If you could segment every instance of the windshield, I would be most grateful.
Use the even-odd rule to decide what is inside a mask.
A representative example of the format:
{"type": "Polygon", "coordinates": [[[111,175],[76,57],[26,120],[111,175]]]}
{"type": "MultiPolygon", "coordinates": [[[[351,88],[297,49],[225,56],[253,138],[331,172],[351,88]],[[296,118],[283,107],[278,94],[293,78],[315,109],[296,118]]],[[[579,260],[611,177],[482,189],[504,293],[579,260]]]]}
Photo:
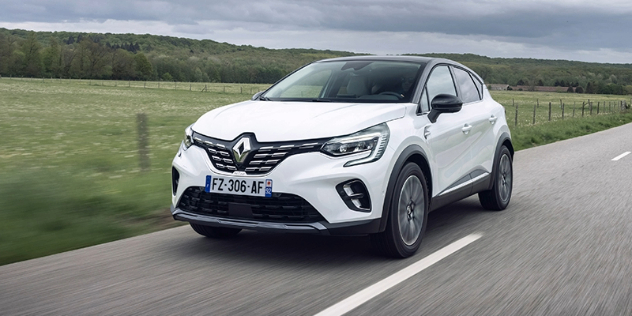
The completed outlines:
{"type": "Polygon", "coordinates": [[[261,96],[260,100],[285,101],[301,101],[308,102],[319,101],[367,103],[372,102],[410,102],[420,73],[423,69],[424,64],[414,62],[390,61],[355,60],[349,61],[318,62],[306,66],[292,74],[275,85],[261,96]]]}

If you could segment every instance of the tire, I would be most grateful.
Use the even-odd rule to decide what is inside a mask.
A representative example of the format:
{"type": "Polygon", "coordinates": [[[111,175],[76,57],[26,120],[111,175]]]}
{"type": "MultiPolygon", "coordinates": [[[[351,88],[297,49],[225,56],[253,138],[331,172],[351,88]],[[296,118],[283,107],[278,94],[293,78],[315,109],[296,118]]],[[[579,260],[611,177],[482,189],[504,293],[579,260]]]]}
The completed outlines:
{"type": "Polygon", "coordinates": [[[426,180],[422,171],[419,166],[413,163],[408,163],[402,169],[398,175],[394,189],[392,198],[388,211],[388,219],[385,231],[383,232],[371,235],[372,243],[376,251],[384,255],[397,258],[404,258],[412,256],[419,248],[427,226],[427,220],[429,209],[428,191],[426,180]]]}
{"type": "Polygon", "coordinates": [[[203,236],[210,238],[218,239],[229,238],[234,236],[238,234],[242,229],[231,228],[219,227],[213,227],[190,223],[190,224],[194,231],[203,236]]]}
{"type": "Polygon", "coordinates": [[[478,194],[481,205],[488,210],[501,211],[507,208],[510,201],[513,185],[513,173],[512,158],[510,152],[506,146],[502,146],[499,156],[494,167],[496,171],[491,190],[481,192],[478,194]]]}

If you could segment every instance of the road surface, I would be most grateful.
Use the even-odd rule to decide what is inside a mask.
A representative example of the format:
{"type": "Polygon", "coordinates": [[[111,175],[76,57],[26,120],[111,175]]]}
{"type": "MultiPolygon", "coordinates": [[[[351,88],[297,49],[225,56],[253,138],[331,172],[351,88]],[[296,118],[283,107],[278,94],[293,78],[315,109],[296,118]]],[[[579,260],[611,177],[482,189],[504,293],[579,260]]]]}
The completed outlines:
{"type": "Polygon", "coordinates": [[[69,252],[0,267],[0,315],[60,315],[185,314],[232,315],[314,315],[338,304],[347,304],[347,298],[375,284],[376,292],[362,303],[349,307],[349,315],[632,315],[632,155],[621,156],[632,150],[632,124],[586,136],[517,152],[514,163],[514,191],[510,206],[503,212],[484,211],[474,196],[431,214],[422,248],[414,257],[404,260],[394,260],[373,255],[368,237],[339,237],[284,235],[243,232],[235,239],[219,241],[200,237],[186,226],[69,252]],[[414,264],[432,257],[454,242],[473,234],[481,237],[386,289],[379,282],[414,264]]]}

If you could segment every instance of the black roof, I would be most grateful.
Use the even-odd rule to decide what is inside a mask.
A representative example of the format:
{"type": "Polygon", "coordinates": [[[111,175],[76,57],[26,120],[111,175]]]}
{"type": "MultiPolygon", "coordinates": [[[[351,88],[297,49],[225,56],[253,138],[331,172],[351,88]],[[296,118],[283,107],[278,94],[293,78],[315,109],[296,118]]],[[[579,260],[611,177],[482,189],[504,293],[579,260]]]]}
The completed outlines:
{"type": "Polygon", "coordinates": [[[434,58],[415,56],[384,56],[366,55],[361,56],[342,57],[327,59],[318,61],[318,62],[341,61],[351,61],[355,60],[360,61],[395,61],[412,62],[426,64],[433,60],[436,60],[440,58],[434,58]]]}

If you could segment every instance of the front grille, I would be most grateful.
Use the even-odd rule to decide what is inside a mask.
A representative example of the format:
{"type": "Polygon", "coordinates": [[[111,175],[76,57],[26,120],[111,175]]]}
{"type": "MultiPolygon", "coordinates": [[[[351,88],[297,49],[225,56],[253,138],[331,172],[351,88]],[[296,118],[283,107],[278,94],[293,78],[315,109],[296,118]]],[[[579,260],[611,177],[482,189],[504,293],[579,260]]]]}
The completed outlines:
{"type": "Polygon", "coordinates": [[[296,195],[284,193],[274,193],[271,198],[213,193],[205,192],[203,187],[189,187],[183,194],[178,205],[181,210],[196,214],[230,218],[238,218],[274,222],[314,222],[323,221],[324,219],[315,209],[312,205],[302,198],[296,195]]]}
{"type": "MultiPolygon", "coordinates": [[[[205,149],[214,167],[218,170],[228,172],[241,171],[254,175],[267,173],[289,156],[302,153],[319,151],[322,146],[328,139],[320,139],[303,141],[283,142],[273,142],[259,143],[253,134],[244,134],[231,141],[226,141],[205,136],[198,133],[193,133],[193,144],[205,149]],[[241,162],[236,159],[233,153],[234,148],[242,138],[249,138],[251,148],[244,158],[241,162]]],[[[240,152],[244,148],[239,148],[240,152]]]]}

